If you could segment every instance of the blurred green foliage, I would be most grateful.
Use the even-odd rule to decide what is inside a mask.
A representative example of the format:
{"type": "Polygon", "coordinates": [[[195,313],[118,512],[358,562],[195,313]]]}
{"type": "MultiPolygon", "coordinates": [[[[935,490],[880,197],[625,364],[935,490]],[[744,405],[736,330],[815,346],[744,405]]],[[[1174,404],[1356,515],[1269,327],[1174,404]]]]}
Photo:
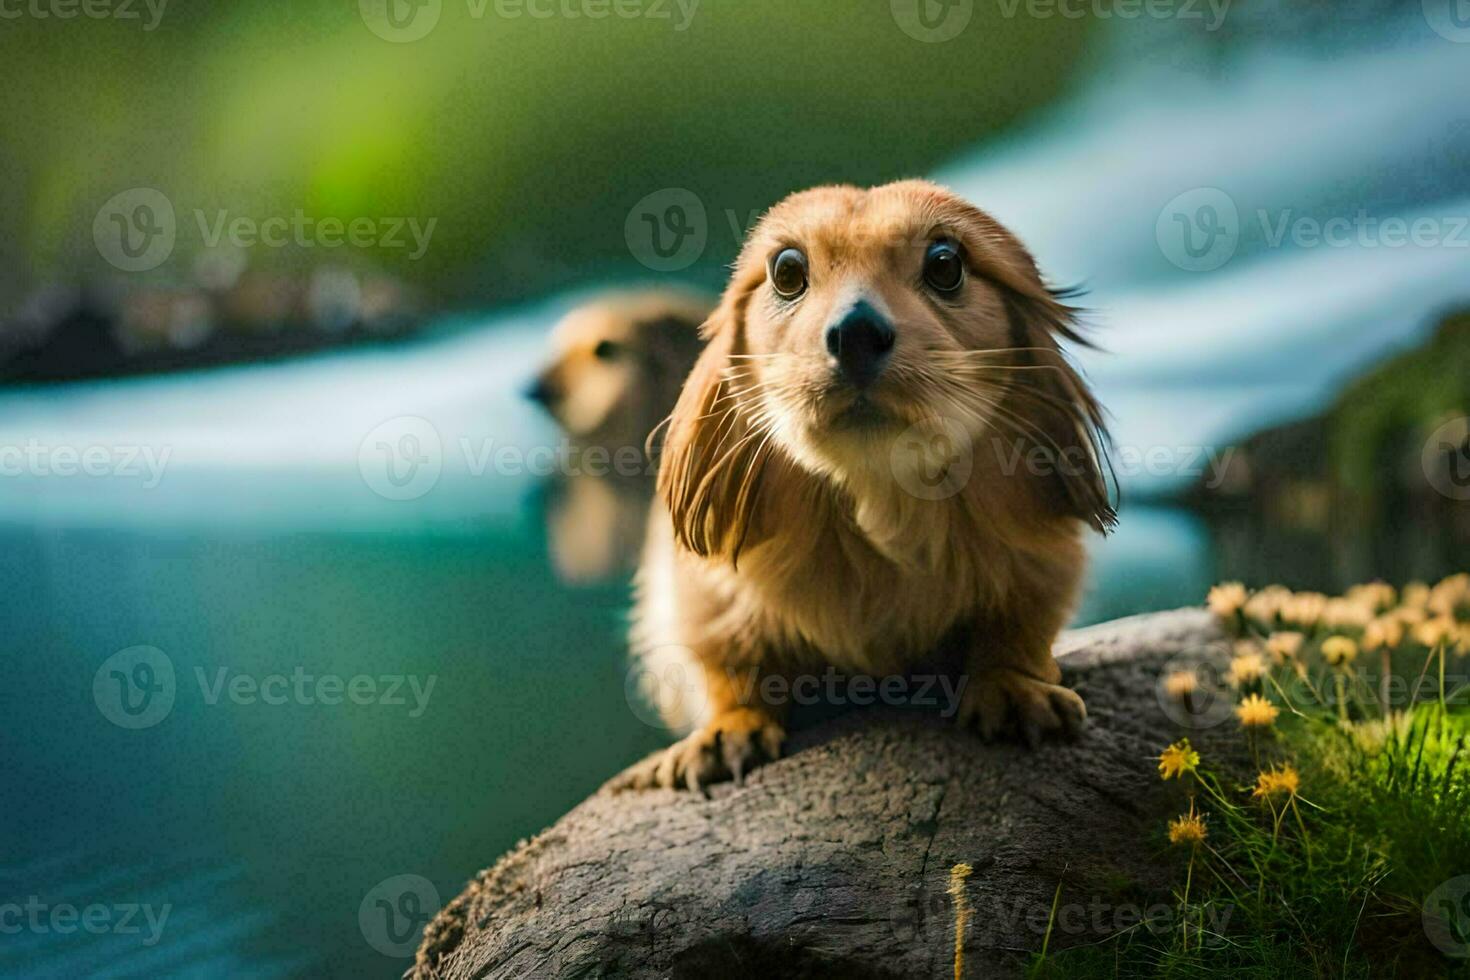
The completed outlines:
{"type": "MultiPolygon", "coordinates": [[[[366,259],[460,304],[501,301],[566,287],[570,279],[646,275],[624,243],[624,219],[637,200],[666,186],[688,188],[706,203],[710,243],[687,277],[716,285],[753,214],[795,188],[831,181],[872,182],[919,174],[1058,95],[1078,62],[1089,21],[1004,17],[999,6],[977,4],[967,29],[946,43],[923,43],[900,30],[887,0],[702,0],[683,31],[678,7],[669,0],[670,18],[505,17],[490,0],[478,19],[464,0],[445,0],[439,22],[423,40],[393,44],[370,31],[354,0],[312,3],[176,2],[149,31],[147,10],[133,20],[21,16],[0,22],[0,55],[10,90],[0,106],[0,240],[3,298],[24,284],[96,265],[91,221],[108,197],[133,186],[156,186],[179,211],[179,246],[157,277],[187,276],[188,256],[203,245],[192,213],[270,216],[438,218],[431,248],[412,263],[403,251],[375,250],[366,259]]],[[[303,261],[288,251],[260,261],[303,261]]]]}

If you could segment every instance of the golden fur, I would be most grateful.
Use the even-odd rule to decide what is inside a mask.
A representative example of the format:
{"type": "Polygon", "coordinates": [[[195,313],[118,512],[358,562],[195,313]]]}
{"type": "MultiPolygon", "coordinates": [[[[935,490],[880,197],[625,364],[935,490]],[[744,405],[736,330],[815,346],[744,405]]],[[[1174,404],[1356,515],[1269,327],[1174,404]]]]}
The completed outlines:
{"type": "Polygon", "coordinates": [[[628,572],[644,541],[652,484],[643,450],[650,431],[671,411],[681,387],[703,345],[697,333],[714,303],[696,294],[666,289],[605,294],[572,310],[555,325],[551,339],[552,355],[529,392],[571,437],[578,452],[595,447],[606,451],[598,466],[579,456],[575,469],[559,474],[548,486],[546,520],[549,551],[559,578],[572,583],[593,582],[628,572]]]}
{"type": "Polygon", "coordinates": [[[564,430],[585,445],[597,445],[613,451],[626,446],[642,447],[651,429],[666,417],[701,347],[697,329],[710,313],[712,304],[700,295],[668,289],[609,294],[573,309],[554,326],[551,337],[552,356],[537,378],[532,392],[564,430]],[[599,356],[600,344],[611,356],[599,356]]]}
{"type": "Polygon", "coordinates": [[[1062,686],[1050,646],[1072,610],[1084,567],[1083,531],[1111,526],[1100,409],[1058,343],[1079,340],[1073,310],[1046,286],[1022,244],[992,218],[937,185],[911,180],[875,188],[824,187],[792,195],[767,213],[745,244],[725,294],[704,328],[708,341],[673,411],[659,471],[659,495],[642,564],[633,639],[666,720],[695,731],[630,772],[622,786],[690,785],[734,777],[778,752],[783,733],[781,709],[744,695],[732,672],[797,674],[827,669],[876,674],[903,673],[948,637],[965,646],[967,682],[958,716],[989,736],[1012,727],[1033,742],[1046,730],[1076,731],[1086,712],[1079,697],[1062,686]],[[822,337],[827,327],[860,300],[881,311],[897,332],[887,365],[864,397],[837,376],[822,337]],[[955,294],[939,295],[924,282],[925,249],[941,238],[958,244],[966,272],[955,294]],[[797,300],[782,300],[768,280],[768,264],[777,251],[800,247],[809,261],[809,286],[797,300]],[[934,494],[926,490],[951,475],[954,485],[934,494]]]}

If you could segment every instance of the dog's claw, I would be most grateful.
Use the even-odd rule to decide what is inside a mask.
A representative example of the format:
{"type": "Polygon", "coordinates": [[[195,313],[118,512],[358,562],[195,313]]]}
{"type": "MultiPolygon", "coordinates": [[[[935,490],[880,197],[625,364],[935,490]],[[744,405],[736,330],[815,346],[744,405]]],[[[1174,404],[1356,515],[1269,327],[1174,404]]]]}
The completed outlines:
{"type": "Polygon", "coordinates": [[[1007,668],[992,668],[977,673],[965,690],[959,713],[959,721],[966,726],[977,726],[983,738],[992,739],[1008,729],[1018,734],[1029,747],[1036,748],[1050,733],[1069,738],[1077,737],[1085,724],[1086,708],[1081,698],[1068,688],[1046,682],[1007,668]]]}
{"type": "Polygon", "coordinates": [[[707,797],[709,784],[727,780],[743,785],[748,771],[761,763],[779,758],[784,731],[766,715],[746,708],[721,714],[708,725],[665,749],[653,754],[609,783],[609,789],[614,792],[655,788],[684,788],[707,797]]]}

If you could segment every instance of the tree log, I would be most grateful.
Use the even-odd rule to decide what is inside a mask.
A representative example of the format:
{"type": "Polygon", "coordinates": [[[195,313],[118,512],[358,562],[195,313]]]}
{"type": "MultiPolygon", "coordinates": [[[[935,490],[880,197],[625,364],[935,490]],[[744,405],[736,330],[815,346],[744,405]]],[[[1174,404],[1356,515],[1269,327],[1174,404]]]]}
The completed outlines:
{"type": "Polygon", "coordinates": [[[936,716],[872,707],[793,732],[784,758],[750,773],[744,786],[716,785],[708,799],[684,791],[600,792],[481,874],[428,925],[410,978],[486,977],[954,977],[956,912],[950,869],[963,861],[974,869],[964,886],[963,973],[974,978],[1017,975],[1035,951],[1103,940],[1126,928],[1170,928],[1167,892],[1182,855],[1169,852],[1161,830],[1176,805],[1156,771],[1156,754],[1183,733],[1205,752],[1233,755],[1228,709],[1187,716],[1160,691],[1160,671],[1173,662],[1217,660],[1226,638],[1204,610],[1189,609],[1125,619],[1064,634],[1056,647],[1066,681],[1087,699],[1090,722],[1080,741],[1029,750],[1018,744],[988,744],[936,716]]]}

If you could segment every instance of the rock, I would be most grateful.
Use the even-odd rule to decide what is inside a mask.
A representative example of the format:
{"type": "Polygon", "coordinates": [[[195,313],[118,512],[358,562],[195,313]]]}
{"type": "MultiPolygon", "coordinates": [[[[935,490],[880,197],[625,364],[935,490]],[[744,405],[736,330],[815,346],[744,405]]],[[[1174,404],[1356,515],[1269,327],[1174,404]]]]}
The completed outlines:
{"type": "MultiPolygon", "coordinates": [[[[1057,647],[1068,683],[1082,691],[1091,710],[1088,730],[1077,743],[1029,751],[1016,744],[987,745],[941,718],[878,708],[853,712],[792,735],[785,758],[751,773],[744,787],[716,785],[709,800],[683,792],[598,793],[482,873],[427,926],[410,978],[482,977],[953,977],[955,914],[948,890],[951,867],[962,861],[975,868],[964,889],[972,912],[965,933],[965,974],[977,977],[1017,975],[1042,943],[1060,885],[1050,948],[1100,941],[1137,922],[1150,899],[1165,896],[1175,868],[1162,840],[1163,816],[1173,816],[1170,789],[1158,780],[1155,756],[1182,732],[1180,710],[1159,693],[1159,672],[1172,657],[1215,657],[1224,651],[1224,636],[1203,610],[1181,610],[1126,619],[1065,634],[1057,647]]],[[[1200,726],[1189,735],[1205,752],[1225,752],[1231,726],[1200,726]]],[[[1198,718],[1224,721],[1218,706],[1198,718]]]]}

